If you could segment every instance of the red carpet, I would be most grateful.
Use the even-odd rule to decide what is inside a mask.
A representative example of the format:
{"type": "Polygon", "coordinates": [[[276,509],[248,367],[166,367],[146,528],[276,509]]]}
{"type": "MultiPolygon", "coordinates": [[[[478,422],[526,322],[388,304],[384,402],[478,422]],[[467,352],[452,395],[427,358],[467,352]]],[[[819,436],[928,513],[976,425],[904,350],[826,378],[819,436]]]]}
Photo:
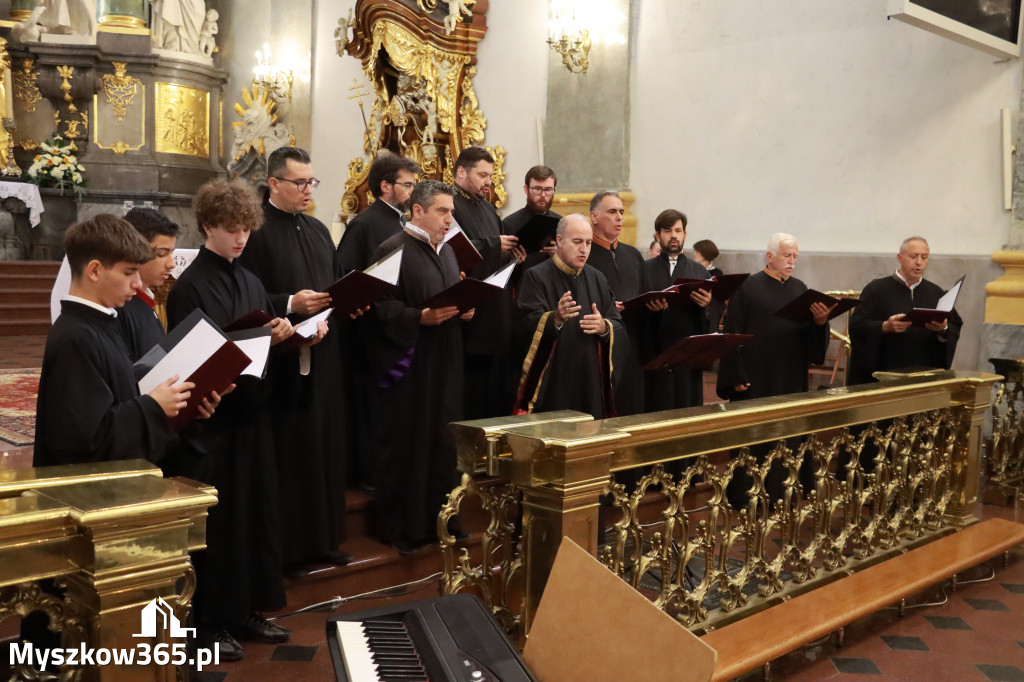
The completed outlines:
{"type": "Polygon", "coordinates": [[[27,369],[0,369],[0,439],[15,445],[28,445],[34,443],[36,401],[40,371],[37,367],[27,369]]]}

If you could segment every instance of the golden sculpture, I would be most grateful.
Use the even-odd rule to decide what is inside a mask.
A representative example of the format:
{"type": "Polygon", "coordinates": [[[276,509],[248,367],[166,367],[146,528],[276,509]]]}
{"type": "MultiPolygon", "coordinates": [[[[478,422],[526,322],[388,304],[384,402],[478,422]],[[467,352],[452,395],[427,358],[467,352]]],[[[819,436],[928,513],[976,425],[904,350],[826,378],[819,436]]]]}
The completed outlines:
{"type": "Polygon", "coordinates": [[[200,157],[209,157],[209,92],[187,86],[157,82],[154,111],[156,135],[155,148],[156,152],[179,154],[200,157]]]}
{"type": "Polygon", "coordinates": [[[38,72],[34,67],[35,60],[27,58],[22,60],[22,69],[13,73],[13,82],[15,95],[22,104],[25,112],[29,114],[34,113],[37,103],[43,98],[36,84],[38,72]]]}
{"type": "Polygon", "coordinates": [[[109,104],[113,105],[115,116],[119,122],[123,121],[128,109],[132,104],[134,98],[142,81],[126,74],[126,62],[113,62],[115,69],[115,74],[106,74],[102,76],[103,89],[109,104]]]}
{"type": "MultiPolygon", "coordinates": [[[[365,129],[363,151],[370,160],[380,151],[386,149],[415,160],[421,167],[423,177],[431,177],[452,183],[452,162],[466,146],[483,145],[486,118],[480,110],[472,79],[476,75],[475,60],[476,46],[487,30],[482,21],[462,22],[451,28],[435,15],[441,11],[436,0],[421,0],[419,13],[407,5],[396,0],[371,1],[358,0],[352,20],[352,39],[343,42],[347,53],[361,60],[365,75],[374,88],[374,103],[365,129]]],[[[364,158],[351,161],[341,208],[342,215],[351,215],[368,205],[371,196],[365,185],[369,164],[364,158]]],[[[500,208],[508,197],[500,181],[503,177],[504,149],[495,146],[495,177],[491,201],[500,208]]],[[[473,2],[453,0],[448,7],[460,6],[468,12],[473,2]]]]}
{"type": "MultiPolygon", "coordinates": [[[[88,112],[79,112],[71,93],[71,81],[74,77],[75,66],[59,65],[55,68],[62,79],[61,89],[64,93],[63,98],[68,104],[68,111],[71,116],[66,122],[65,136],[71,140],[71,149],[76,152],[78,148],[74,139],[80,135],[79,127],[84,125],[88,129],[88,112]],[[77,114],[78,118],[74,118],[77,114]]],[[[61,121],[58,110],[54,111],[55,127],[59,127],[61,121]]]]}

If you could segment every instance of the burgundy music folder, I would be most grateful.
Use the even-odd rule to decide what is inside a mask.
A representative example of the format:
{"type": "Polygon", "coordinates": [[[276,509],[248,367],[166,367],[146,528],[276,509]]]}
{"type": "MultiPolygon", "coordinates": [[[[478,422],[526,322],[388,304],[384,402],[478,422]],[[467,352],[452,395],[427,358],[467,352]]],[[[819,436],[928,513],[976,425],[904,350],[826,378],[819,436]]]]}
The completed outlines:
{"type": "Polygon", "coordinates": [[[695,335],[684,338],[643,366],[643,371],[672,369],[678,366],[682,366],[705,369],[729,352],[751,339],[754,335],[746,334],[714,334],[695,335]]]}
{"type": "Polygon", "coordinates": [[[707,279],[677,278],[673,283],[681,293],[688,293],[699,289],[710,290],[713,298],[723,301],[728,300],[744,281],[748,278],[750,273],[741,273],[739,274],[725,274],[707,279]]]}
{"type": "Polygon", "coordinates": [[[829,320],[845,313],[860,303],[858,298],[836,298],[814,289],[809,289],[792,301],[776,311],[776,315],[797,323],[805,323],[812,322],[813,316],[810,310],[811,305],[815,303],[821,303],[828,307],[836,304],[835,308],[829,313],[829,320]]]}
{"type": "Polygon", "coordinates": [[[331,305],[339,317],[348,317],[390,293],[396,287],[400,271],[402,247],[400,247],[363,270],[350,272],[326,289],[332,300],[331,305]]]}
{"type": "Polygon", "coordinates": [[[903,322],[911,322],[913,326],[924,326],[930,322],[940,322],[950,317],[966,275],[962,275],[957,281],[941,298],[934,309],[914,308],[904,315],[903,322]]]}
{"type": "Polygon", "coordinates": [[[445,237],[444,242],[450,246],[455,253],[460,271],[464,273],[468,273],[480,263],[483,261],[483,257],[470,240],[462,229],[453,226],[449,232],[445,237]]]}

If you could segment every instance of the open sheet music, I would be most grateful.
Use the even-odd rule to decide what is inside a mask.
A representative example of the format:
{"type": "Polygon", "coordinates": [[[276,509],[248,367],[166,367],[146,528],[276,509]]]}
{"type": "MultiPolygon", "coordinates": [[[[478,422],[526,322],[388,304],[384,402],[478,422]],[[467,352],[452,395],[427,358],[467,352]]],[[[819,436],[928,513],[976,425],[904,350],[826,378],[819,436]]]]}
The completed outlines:
{"type": "Polygon", "coordinates": [[[476,307],[481,303],[501,292],[507,284],[518,261],[513,260],[483,281],[467,278],[446,289],[432,297],[422,304],[422,308],[441,308],[454,306],[459,308],[460,315],[476,307]]]}
{"type": "Polygon", "coordinates": [[[957,281],[939,300],[934,309],[922,308],[914,308],[903,317],[903,322],[910,322],[915,326],[923,326],[930,322],[940,322],[947,319],[952,312],[966,276],[962,275],[957,281]]]}
{"type": "Polygon", "coordinates": [[[372,264],[364,270],[350,272],[329,287],[326,291],[330,294],[332,301],[331,306],[342,316],[347,317],[362,309],[391,292],[397,284],[401,267],[403,247],[399,248],[372,264]]]}

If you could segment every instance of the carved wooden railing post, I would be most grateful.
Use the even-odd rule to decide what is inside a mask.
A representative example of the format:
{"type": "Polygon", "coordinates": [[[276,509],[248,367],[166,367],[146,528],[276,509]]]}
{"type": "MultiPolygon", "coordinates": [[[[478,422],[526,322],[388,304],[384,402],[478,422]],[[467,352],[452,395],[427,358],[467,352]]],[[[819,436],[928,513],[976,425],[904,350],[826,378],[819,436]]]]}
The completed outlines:
{"type": "Polygon", "coordinates": [[[963,388],[954,398],[962,403],[962,432],[957,440],[952,462],[951,498],[944,517],[945,521],[956,527],[963,527],[978,520],[973,513],[978,497],[983,429],[987,413],[991,407],[993,385],[1000,378],[996,375],[983,375],[966,380],[963,388]]]}
{"type": "Polygon", "coordinates": [[[1004,377],[1004,381],[998,383],[993,400],[991,416],[991,440],[988,445],[986,473],[990,484],[997,486],[1000,493],[1015,500],[1016,505],[1024,500],[1024,358],[989,358],[997,373],[1004,377]]]}

